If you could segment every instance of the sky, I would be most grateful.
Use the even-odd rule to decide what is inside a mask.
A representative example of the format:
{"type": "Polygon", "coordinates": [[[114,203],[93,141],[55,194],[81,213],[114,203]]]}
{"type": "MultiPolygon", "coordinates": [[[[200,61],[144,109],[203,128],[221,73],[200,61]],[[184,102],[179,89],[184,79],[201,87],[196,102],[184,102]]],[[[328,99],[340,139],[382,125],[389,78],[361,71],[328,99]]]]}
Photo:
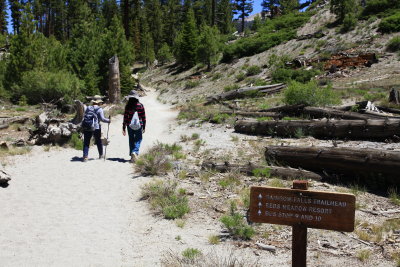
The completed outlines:
{"type": "MultiPolygon", "coordinates": [[[[253,7],[253,13],[252,11],[251,15],[254,14],[261,12],[262,8],[261,6],[262,0],[254,0],[253,7]]],[[[12,28],[10,12],[8,8],[7,14],[8,12],[8,31],[11,32],[12,32],[12,28]]],[[[300,0],[300,3],[302,3],[306,1],[307,0],[300,0]]]]}

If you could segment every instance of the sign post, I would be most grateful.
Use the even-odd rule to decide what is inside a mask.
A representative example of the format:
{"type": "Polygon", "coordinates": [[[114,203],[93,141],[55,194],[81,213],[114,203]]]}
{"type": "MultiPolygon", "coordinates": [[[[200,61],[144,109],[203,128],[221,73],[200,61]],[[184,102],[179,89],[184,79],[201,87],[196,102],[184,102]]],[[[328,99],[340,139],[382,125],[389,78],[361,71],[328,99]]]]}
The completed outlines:
{"type": "Polygon", "coordinates": [[[301,267],[306,266],[307,240],[307,227],[322,229],[350,232],[354,231],[355,210],[355,196],[351,194],[325,192],[319,191],[309,191],[307,181],[293,181],[293,189],[288,189],[269,187],[251,187],[250,198],[250,213],[249,217],[250,221],[260,223],[282,224],[292,226],[292,267],[301,267]]]}

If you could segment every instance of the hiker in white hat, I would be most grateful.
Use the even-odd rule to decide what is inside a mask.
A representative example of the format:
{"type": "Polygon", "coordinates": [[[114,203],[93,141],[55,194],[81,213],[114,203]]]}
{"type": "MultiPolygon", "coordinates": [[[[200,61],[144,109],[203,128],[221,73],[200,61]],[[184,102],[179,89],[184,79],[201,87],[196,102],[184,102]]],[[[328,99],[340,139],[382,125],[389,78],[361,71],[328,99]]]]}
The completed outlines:
{"type": "Polygon", "coordinates": [[[96,94],[91,101],[91,105],[86,108],[83,119],[82,123],[82,127],[84,136],[83,153],[83,162],[86,162],[88,160],[88,156],[91,137],[94,136],[95,141],[97,146],[100,160],[103,156],[103,145],[101,139],[101,126],[100,121],[107,123],[111,122],[111,118],[105,118],[103,109],[100,107],[103,103],[102,97],[96,94]]]}
{"type": "Polygon", "coordinates": [[[125,137],[126,133],[127,128],[129,139],[129,154],[131,158],[131,162],[134,162],[138,158],[140,147],[142,140],[142,135],[145,131],[146,123],[146,119],[145,110],[143,104],[139,102],[139,97],[138,93],[133,89],[126,98],[128,99],[125,109],[122,132],[125,137]]]}

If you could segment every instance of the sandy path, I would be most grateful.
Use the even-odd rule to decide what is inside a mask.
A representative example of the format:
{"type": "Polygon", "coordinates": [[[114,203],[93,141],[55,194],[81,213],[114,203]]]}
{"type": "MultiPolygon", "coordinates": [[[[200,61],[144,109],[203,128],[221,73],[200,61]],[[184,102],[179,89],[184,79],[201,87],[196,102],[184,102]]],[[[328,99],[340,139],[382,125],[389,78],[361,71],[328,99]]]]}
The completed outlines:
{"type": "MultiPolygon", "coordinates": [[[[122,136],[121,131],[122,116],[118,116],[111,122],[110,135],[111,143],[108,148],[106,161],[97,159],[97,149],[92,145],[89,154],[90,160],[86,163],[79,162],[82,152],[71,149],[52,149],[45,153],[41,148],[37,148],[29,155],[14,157],[14,162],[6,166],[7,171],[13,178],[8,188],[0,188],[0,230],[0,266],[149,266],[159,262],[159,256],[154,257],[152,250],[143,245],[143,237],[149,229],[149,221],[157,221],[149,213],[145,203],[138,201],[140,187],[148,178],[136,177],[131,164],[124,161],[129,159],[127,137],[122,136]]],[[[155,93],[151,93],[142,99],[146,109],[148,124],[141,150],[145,150],[157,140],[164,142],[173,141],[175,137],[168,134],[169,128],[177,114],[157,101],[155,93]]],[[[107,125],[103,125],[104,133],[107,125]]]]}

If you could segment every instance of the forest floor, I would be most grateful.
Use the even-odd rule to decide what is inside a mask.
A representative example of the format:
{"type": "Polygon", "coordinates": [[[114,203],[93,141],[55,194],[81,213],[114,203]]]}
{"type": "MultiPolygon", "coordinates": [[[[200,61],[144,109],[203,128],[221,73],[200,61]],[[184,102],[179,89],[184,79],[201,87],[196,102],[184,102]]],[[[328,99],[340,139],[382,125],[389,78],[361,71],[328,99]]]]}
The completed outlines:
{"type": "MultiPolygon", "coordinates": [[[[286,226],[263,224],[253,225],[258,234],[250,241],[234,240],[228,235],[219,219],[228,211],[231,200],[240,203],[251,185],[278,185],[290,188],[291,182],[272,178],[258,179],[233,173],[207,175],[198,168],[203,160],[222,161],[261,160],[265,146],[269,144],[305,144],[330,145],[329,141],[319,141],[312,138],[290,139],[261,138],[236,134],[230,126],[205,123],[181,123],[176,122],[177,111],[157,101],[156,92],[150,92],[142,100],[146,108],[148,122],[142,148],[143,154],[157,142],[168,143],[179,142],[187,157],[179,162],[179,170],[187,170],[187,175],[178,179],[176,171],[165,176],[149,177],[141,176],[128,161],[128,140],[121,134],[122,115],[114,117],[110,126],[110,144],[107,149],[107,160],[98,160],[95,146],[91,146],[88,163],[81,162],[81,151],[70,148],[51,147],[47,152],[43,147],[35,146],[29,154],[10,157],[2,160],[3,169],[12,176],[9,187],[0,188],[0,229],[0,261],[2,266],[279,266],[291,266],[291,228],[286,226]],[[188,195],[191,212],[179,220],[167,220],[152,211],[147,201],[141,199],[141,187],[156,178],[177,181],[180,187],[185,189],[188,195]],[[182,251],[192,248],[200,251],[202,256],[192,258],[182,257],[182,251]],[[261,250],[255,242],[276,246],[276,253],[261,250]],[[224,187],[220,180],[229,181],[231,176],[239,182],[224,187]],[[210,242],[211,236],[219,236],[219,242],[210,242]],[[194,171],[197,175],[188,175],[194,171]],[[191,140],[194,135],[199,137],[191,140]]],[[[311,182],[311,190],[354,193],[357,197],[356,230],[352,233],[345,233],[314,229],[308,229],[308,266],[398,266],[400,244],[399,219],[399,207],[386,197],[367,192],[364,188],[342,186],[320,182],[311,182]]],[[[363,146],[398,149],[395,144],[361,142],[363,146]]],[[[338,145],[349,146],[358,144],[345,142],[338,145]]]]}

